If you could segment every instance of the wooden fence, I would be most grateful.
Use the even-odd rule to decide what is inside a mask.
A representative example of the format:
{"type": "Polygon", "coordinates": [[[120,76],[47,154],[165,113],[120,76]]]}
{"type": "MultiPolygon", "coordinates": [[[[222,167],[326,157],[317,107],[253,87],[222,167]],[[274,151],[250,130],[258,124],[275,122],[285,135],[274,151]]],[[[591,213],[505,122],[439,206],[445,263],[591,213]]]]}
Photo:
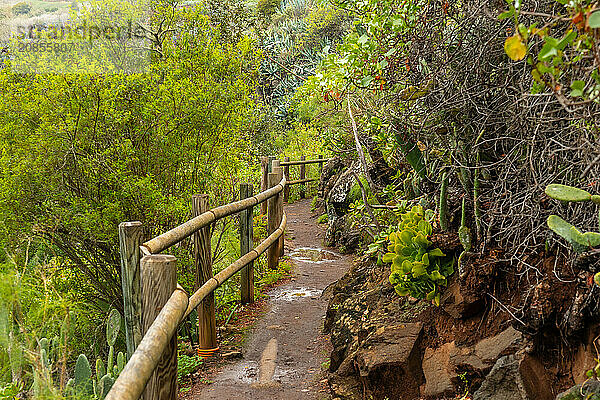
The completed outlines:
{"type": "MultiPolygon", "coordinates": [[[[253,196],[253,185],[246,183],[240,184],[240,201],[210,209],[207,195],[194,195],[192,201],[192,219],[156,237],[142,243],[143,225],[139,222],[123,222],[119,227],[122,278],[128,362],[105,399],[112,400],[137,400],[143,395],[144,400],[174,400],[177,396],[177,327],[194,309],[198,309],[199,337],[199,354],[210,354],[218,349],[216,332],[214,291],[237,272],[241,271],[241,303],[254,302],[253,262],[266,251],[269,268],[277,268],[284,248],[284,233],[287,221],[282,202],[289,200],[289,186],[296,184],[304,184],[318,179],[306,179],[306,168],[308,164],[318,163],[321,167],[327,160],[320,156],[315,160],[290,161],[286,156],[284,163],[272,157],[262,159],[261,192],[253,196]],[[240,258],[213,277],[210,227],[215,221],[240,212],[240,258]],[[159,253],[193,235],[193,255],[196,272],[196,291],[190,296],[176,281],[176,257],[159,253]],[[268,237],[253,249],[253,228],[253,208],[260,204],[262,213],[268,215],[268,237]],[[289,181],[290,166],[300,166],[300,180],[289,181]]],[[[300,196],[305,197],[302,190],[300,196]]]]}

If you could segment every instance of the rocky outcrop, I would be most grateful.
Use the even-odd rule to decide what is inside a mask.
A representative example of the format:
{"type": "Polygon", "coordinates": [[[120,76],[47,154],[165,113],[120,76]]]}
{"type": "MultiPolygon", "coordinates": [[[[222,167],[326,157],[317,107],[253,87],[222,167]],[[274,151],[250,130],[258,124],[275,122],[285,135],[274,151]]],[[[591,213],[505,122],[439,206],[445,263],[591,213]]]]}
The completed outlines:
{"type": "Polygon", "coordinates": [[[325,245],[331,247],[336,247],[343,253],[348,253],[359,247],[362,236],[361,231],[355,227],[353,227],[349,215],[344,215],[340,217],[328,217],[329,224],[325,236],[325,245]]]}
{"type": "MultiPolygon", "coordinates": [[[[491,276],[493,271],[480,266],[476,257],[470,257],[465,279],[453,278],[445,290],[440,308],[428,302],[398,296],[389,283],[389,265],[377,265],[364,258],[358,261],[343,278],[327,290],[331,299],[325,322],[326,331],[330,333],[333,346],[330,359],[329,385],[334,396],[342,400],[367,398],[430,399],[452,398],[468,389],[474,398],[485,400],[521,399],[525,400],[550,399],[562,388],[570,384],[564,370],[556,367],[546,370],[542,362],[548,363],[547,356],[540,357],[536,351],[542,346],[537,338],[524,333],[511,323],[510,314],[501,312],[489,312],[490,303],[486,303],[482,294],[489,290],[481,276],[491,276]],[[484,275],[474,276],[475,270],[484,275]]],[[[574,369],[581,375],[594,359],[593,340],[597,335],[597,329],[591,329],[587,341],[576,353],[582,364],[574,369]]],[[[452,237],[439,238],[434,235],[432,239],[441,247],[445,243],[453,243],[452,237]]],[[[510,299],[501,297],[497,300],[505,303],[510,299]]],[[[481,264],[489,264],[487,260],[479,260],[481,264]]],[[[563,362],[569,366],[571,361],[567,359],[563,362]]]]}
{"type": "Polygon", "coordinates": [[[481,386],[473,395],[473,400],[553,400],[553,396],[550,387],[544,368],[533,356],[525,355],[520,358],[514,355],[510,355],[499,358],[481,386]]]}
{"type": "Polygon", "coordinates": [[[600,399],[600,381],[594,380],[589,380],[584,383],[580,383],[565,391],[559,394],[556,398],[556,400],[596,400],[600,399]]]}
{"type": "Polygon", "coordinates": [[[350,355],[344,360],[329,381],[333,393],[338,397],[344,399],[361,399],[363,391],[368,392],[370,396],[377,399],[386,397],[401,400],[411,400],[419,397],[419,387],[424,380],[421,363],[420,343],[422,339],[423,331],[422,323],[409,323],[380,329],[373,333],[350,355]]]}
{"type": "MultiPolygon", "coordinates": [[[[364,170],[357,161],[351,162],[340,157],[333,157],[323,168],[319,184],[317,205],[323,207],[328,216],[329,223],[325,240],[325,245],[338,247],[345,252],[350,252],[358,247],[363,236],[363,232],[354,226],[347,214],[351,203],[362,198],[362,192],[356,178],[364,179],[364,170]]],[[[369,165],[366,172],[375,186],[383,187],[389,183],[389,177],[395,173],[387,164],[376,146],[368,146],[373,163],[369,165]]],[[[363,182],[364,189],[368,192],[371,188],[363,182]]]]}
{"type": "Polygon", "coordinates": [[[454,365],[450,363],[450,354],[456,350],[455,342],[447,343],[436,349],[428,348],[425,351],[422,366],[425,378],[425,383],[421,390],[421,394],[426,397],[450,395],[455,392],[455,383],[457,376],[454,365]]]}
{"type": "MultiPolygon", "coordinates": [[[[509,265],[502,248],[487,248],[485,253],[469,252],[462,258],[461,273],[451,277],[443,290],[439,308],[426,301],[399,297],[389,282],[389,265],[376,265],[372,260],[362,259],[330,291],[331,299],[324,327],[330,334],[333,347],[331,354],[329,384],[334,395],[340,399],[387,398],[434,399],[451,398],[467,390],[477,399],[548,399],[573,383],[581,383],[586,379],[585,372],[596,365],[594,339],[600,332],[600,327],[595,325],[588,331],[582,332],[600,319],[600,290],[589,282],[595,270],[581,272],[573,281],[556,283],[558,261],[546,254],[537,254],[525,259],[528,270],[509,265]],[[527,298],[516,297],[514,288],[528,284],[527,298]],[[537,275],[535,282],[523,279],[534,269],[537,275]],[[410,333],[418,327],[419,334],[410,333]]],[[[345,164],[337,159],[324,173],[319,189],[329,216],[329,227],[326,238],[327,245],[351,250],[361,243],[363,233],[353,228],[347,213],[349,204],[361,197],[355,181],[361,170],[357,164],[345,164]]],[[[428,238],[446,254],[460,254],[462,247],[456,233],[435,233],[428,238]]],[[[451,220],[456,222],[460,215],[460,207],[454,205],[451,220]]]]}
{"type": "Polygon", "coordinates": [[[456,319],[462,319],[470,317],[480,312],[483,308],[485,303],[481,297],[474,295],[463,288],[461,283],[455,276],[450,281],[449,285],[444,292],[441,298],[441,305],[444,311],[456,319]]]}
{"type": "Polygon", "coordinates": [[[321,172],[319,184],[318,189],[318,195],[321,199],[325,199],[332,188],[335,184],[337,180],[337,177],[351,164],[347,161],[346,161],[339,157],[332,157],[323,167],[321,172]]]}
{"type": "Polygon", "coordinates": [[[365,382],[366,390],[376,398],[388,397],[400,400],[417,398],[419,394],[419,387],[423,381],[423,376],[421,364],[420,342],[422,338],[423,328],[421,323],[411,323],[388,327],[382,327],[368,337],[356,353],[354,360],[362,381],[365,382]]]}
{"type": "Polygon", "coordinates": [[[421,392],[424,397],[438,397],[456,392],[460,383],[459,374],[468,371],[472,374],[476,373],[481,376],[485,376],[485,374],[503,354],[509,354],[523,347],[524,341],[523,335],[511,326],[497,335],[484,339],[471,346],[459,346],[454,342],[446,343],[438,348],[429,348],[425,350],[422,367],[425,377],[425,382],[421,392]]]}

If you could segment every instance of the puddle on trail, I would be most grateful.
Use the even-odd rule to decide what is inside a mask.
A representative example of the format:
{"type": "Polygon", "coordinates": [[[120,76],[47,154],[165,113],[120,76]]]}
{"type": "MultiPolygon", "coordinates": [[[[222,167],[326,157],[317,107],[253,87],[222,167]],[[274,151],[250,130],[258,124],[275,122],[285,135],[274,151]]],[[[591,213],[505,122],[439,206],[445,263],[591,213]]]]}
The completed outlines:
{"type": "Polygon", "coordinates": [[[293,260],[302,262],[315,263],[321,263],[328,262],[340,259],[340,256],[333,252],[325,249],[305,247],[295,249],[289,256],[293,260]]]}
{"type": "Polygon", "coordinates": [[[224,373],[224,377],[237,381],[248,384],[254,383],[258,377],[258,363],[254,361],[247,361],[235,366],[231,371],[227,371],[224,373]]]}
{"type": "MultiPolygon", "coordinates": [[[[231,380],[247,384],[255,383],[258,381],[259,367],[258,362],[254,361],[244,361],[228,371],[224,371],[223,376],[223,380],[231,380]]],[[[297,371],[290,369],[284,369],[276,366],[275,372],[273,376],[273,381],[281,383],[291,381],[297,378],[297,371]]]]}
{"type": "Polygon", "coordinates": [[[303,298],[319,297],[323,291],[315,289],[300,287],[293,289],[279,289],[272,295],[274,300],[281,300],[290,302],[296,300],[303,298]]]}

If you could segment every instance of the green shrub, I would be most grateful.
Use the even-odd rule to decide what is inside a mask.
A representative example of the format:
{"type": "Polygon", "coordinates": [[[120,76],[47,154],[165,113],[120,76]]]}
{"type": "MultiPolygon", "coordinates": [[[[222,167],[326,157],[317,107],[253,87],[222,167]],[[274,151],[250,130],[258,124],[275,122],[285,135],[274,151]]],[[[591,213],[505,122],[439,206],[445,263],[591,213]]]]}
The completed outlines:
{"type": "Polygon", "coordinates": [[[328,215],[326,214],[324,214],[319,217],[317,222],[320,224],[324,224],[328,223],[328,215]]]}
{"type": "Polygon", "coordinates": [[[14,15],[22,15],[29,14],[32,8],[30,4],[23,2],[21,2],[16,4],[12,7],[12,11],[14,15]]]}
{"type": "Polygon", "coordinates": [[[179,354],[178,357],[177,368],[177,372],[178,382],[181,383],[185,377],[194,372],[203,364],[202,358],[196,355],[190,356],[183,354],[179,354]]]}
{"type": "Polygon", "coordinates": [[[281,0],[259,0],[257,4],[257,11],[258,15],[263,17],[270,18],[277,10],[281,4],[281,0]]]}
{"type": "Polygon", "coordinates": [[[411,295],[416,298],[431,300],[438,306],[440,302],[440,286],[447,286],[447,279],[454,271],[454,258],[446,255],[438,248],[432,248],[432,244],[427,238],[432,232],[432,227],[430,221],[433,217],[433,213],[429,209],[427,214],[420,205],[413,207],[410,211],[401,215],[401,221],[398,226],[398,231],[391,233],[388,237],[390,244],[387,252],[384,256],[382,261],[391,263],[391,273],[389,279],[396,291],[401,296],[411,295]]]}

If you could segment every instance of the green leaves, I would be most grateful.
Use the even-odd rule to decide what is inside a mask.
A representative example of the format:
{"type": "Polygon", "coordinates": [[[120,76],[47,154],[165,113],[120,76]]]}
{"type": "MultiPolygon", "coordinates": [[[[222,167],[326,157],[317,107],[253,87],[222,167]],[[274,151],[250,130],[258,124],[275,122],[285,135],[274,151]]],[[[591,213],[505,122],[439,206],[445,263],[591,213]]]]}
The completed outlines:
{"type": "Polygon", "coordinates": [[[600,286],[600,272],[599,272],[595,274],[593,279],[595,284],[599,286],[600,286]]]}
{"type": "Polygon", "coordinates": [[[212,24],[195,10],[173,8],[164,21],[173,21],[172,30],[165,32],[161,58],[154,60],[151,72],[144,74],[86,75],[16,75],[0,69],[0,92],[4,93],[0,107],[0,147],[6,152],[0,158],[0,186],[3,198],[0,204],[0,241],[18,244],[21,239],[37,237],[53,246],[51,252],[64,263],[80,269],[80,278],[94,287],[99,303],[112,304],[119,287],[117,225],[123,221],[140,220],[156,233],[170,228],[188,217],[191,194],[198,192],[210,193],[218,204],[231,200],[231,189],[240,180],[255,176],[255,157],[270,140],[258,135],[255,95],[256,71],[259,59],[247,38],[237,44],[218,41],[212,24]]]}
{"type": "Polygon", "coordinates": [[[398,134],[395,137],[397,143],[404,154],[408,163],[423,180],[426,176],[426,171],[425,160],[423,154],[419,148],[417,144],[407,138],[404,138],[402,135],[398,134]]]}
{"type": "Polygon", "coordinates": [[[388,237],[390,244],[388,248],[389,252],[383,256],[383,261],[391,263],[391,273],[389,279],[394,286],[397,293],[401,296],[410,295],[417,298],[427,299],[439,306],[439,286],[445,286],[448,278],[453,272],[454,257],[448,257],[438,248],[430,249],[431,243],[428,238],[432,231],[430,220],[434,218],[433,213],[426,213],[421,206],[414,206],[410,211],[401,215],[401,221],[399,225],[399,231],[390,233],[388,237]]]}
{"type": "Polygon", "coordinates": [[[538,54],[538,59],[541,61],[547,61],[558,54],[558,50],[555,43],[547,42],[549,43],[544,44],[544,45],[538,54]]]}
{"type": "Polygon", "coordinates": [[[570,96],[573,97],[579,97],[583,96],[584,93],[585,83],[584,81],[576,80],[571,83],[571,91],[570,96]]]}

